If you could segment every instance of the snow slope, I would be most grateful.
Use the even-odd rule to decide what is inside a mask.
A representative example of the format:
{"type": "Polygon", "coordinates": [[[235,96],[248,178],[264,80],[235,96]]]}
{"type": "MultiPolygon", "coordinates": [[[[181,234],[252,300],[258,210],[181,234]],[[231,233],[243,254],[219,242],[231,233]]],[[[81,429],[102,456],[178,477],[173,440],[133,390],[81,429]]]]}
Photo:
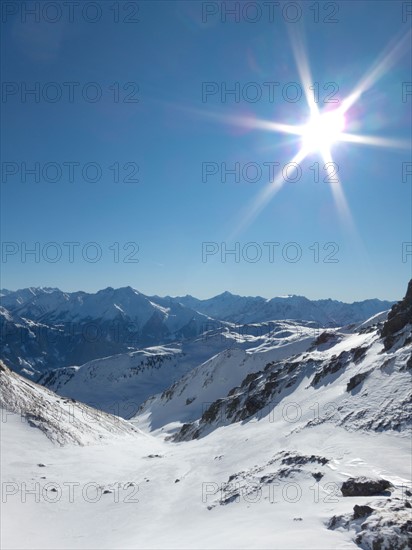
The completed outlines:
{"type": "MultiPolygon", "coordinates": [[[[254,363],[261,366],[268,358],[268,353],[272,357],[284,357],[307,348],[318,332],[317,327],[310,323],[300,325],[294,322],[277,322],[241,327],[226,324],[220,328],[208,330],[200,337],[181,343],[165,346],[158,346],[94,360],[83,365],[56,369],[44,374],[39,380],[40,383],[61,395],[74,398],[106,411],[128,418],[136,413],[137,408],[149,397],[164,390],[187,373],[193,371],[190,375],[201,381],[201,376],[197,377],[198,370],[192,370],[224,350],[244,350],[243,355],[255,353],[261,357],[254,363]]],[[[229,374],[234,365],[233,361],[227,363],[224,354],[222,360],[227,377],[238,380],[247,367],[229,374]]],[[[246,364],[251,365],[253,361],[246,364]]]]}
{"type": "MultiPolygon", "coordinates": [[[[203,437],[223,424],[247,420],[256,415],[260,417],[275,416],[289,410],[299,418],[295,429],[322,422],[331,422],[351,430],[392,430],[410,434],[412,423],[412,389],[411,384],[412,352],[411,323],[397,334],[396,344],[386,351],[379,329],[342,336],[337,343],[330,345],[321,344],[312,350],[285,360],[268,363],[263,369],[247,377],[228,393],[221,392],[219,398],[205,408],[197,420],[184,426],[173,436],[180,440],[203,437]],[[320,400],[323,394],[328,395],[330,402],[325,411],[315,410],[306,410],[306,414],[300,414],[305,403],[320,400]]],[[[206,403],[202,391],[198,398],[206,403]]]]}
{"type": "MultiPolygon", "coordinates": [[[[206,438],[192,442],[173,443],[152,437],[84,447],[54,447],[38,430],[34,431],[12,417],[2,428],[3,503],[2,512],[2,548],[9,549],[96,549],[246,549],[250,548],[304,550],[357,549],[355,529],[327,529],[332,517],[351,513],[355,505],[370,505],[374,510],[385,497],[342,497],[340,485],[351,476],[365,475],[383,477],[392,483],[391,495],[392,503],[405,510],[406,494],[410,472],[410,440],[396,434],[351,432],[327,423],[296,432],[292,424],[279,417],[273,422],[262,420],[243,424],[236,423],[216,430],[206,438]],[[301,458],[313,456],[326,460],[325,465],[313,459],[300,466],[301,458]]],[[[320,402],[321,406],[331,399],[325,395],[320,402]]],[[[392,548],[407,549],[399,543],[392,548]]],[[[389,536],[387,527],[383,535],[389,536]]]]}
{"type": "Polygon", "coordinates": [[[187,422],[200,417],[208,405],[240,383],[249,374],[260,370],[271,361],[283,359],[299,353],[309,348],[314,339],[315,332],[312,326],[306,326],[291,322],[272,323],[272,331],[263,338],[255,337],[250,335],[233,333],[226,333],[227,339],[237,336],[236,343],[242,342],[243,346],[229,348],[212,357],[185,375],[162,393],[152,397],[141,406],[138,413],[140,422],[151,429],[160,428],[167,429],[166,425],[171,423],[172,427],[178,422],[187,422]]]}
{"type": "MultiPolygon", "coordinates": [[[[272,353],[267,346],[250,346],[250,333],[244,337],[244,349],[234,348],[198,366],[197,377],[187,377],[184,391],[197,390],[200,401],[213,388],[213,394],[223,394],[185,429],[167,424],[150,433],[105,438],[105,444],[56,446],[41,430],[35,429],[14,414],[6,416],[1,429],[2,487],[2,549],[176,549],[379,550],[405,550],[411,547],[411,447],[410,380],[412,365],[412,283],[410,297],[395,306],[384,324],[366,323],[363,327],[328,331],[292,356],[270,360],[262,370],[254,370],[254,362],[272,353]],[[219,376],[230,377],[243,360],[248,366],[239,370],[239,383],[232,391],[219,390],[219,376]],[[349,482],[357,489],[352,496],[344,496],[343,488],[349,482]],[[237,360],[226,370],[225,361],[237,360]],[[385,490],[372,489],[383,484],[385,490]]],[[[145,418],[137,416],[128,426],[142,427],[149,411],[169,406],[163,399],[145,403],[145,418]]],[[[181,379],[170,397],[177,409],[184,404],[181,379]]],[[[71,427],[63,423],[60,430],[65,433],[71,427]]],[[[51,400],[53,394],[42,389],[51,400]]],[[[18,386],[17,396],[24,391],[18,386]]]]}
{"type": "Polygon", "coordinates": [[[52,392],[28,380],[13,372],[0,362],[0,406],[2,410],[2,427],[8,422],[10,416],[15,417],[20,416],[20,422],[39,429],[52,441],[61,445],[72,443],[83,445],[91,444],[121,436],[135,436],[140,432],[122,419],[91,408],[81,403],[71,400],[62,399],[52,392]]]}

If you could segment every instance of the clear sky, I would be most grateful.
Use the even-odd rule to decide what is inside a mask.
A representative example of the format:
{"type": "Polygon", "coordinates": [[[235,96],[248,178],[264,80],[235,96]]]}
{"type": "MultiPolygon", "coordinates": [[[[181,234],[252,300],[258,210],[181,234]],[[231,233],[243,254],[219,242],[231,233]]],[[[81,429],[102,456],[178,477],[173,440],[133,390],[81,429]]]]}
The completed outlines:
{"type": "Polygon", "coordinates": [[[403,296],[411,273],[412,247],[411,222],[411,152],[406,146],[411,137],[411,38],[412,6],[407,2],[207,2],[195,1],[107,2],[68,4],[40,2],[36,14],[23,12],[36,3],[2,2],[2,241],[1,286],[13,289],[29,286],[52,286],[71,291],[130,285],[147,294],[190,294],[203,298],[228,290],[237,294],[270,296],[294,294],[351,301],[375,297],[394,300],[403,296]],[[338,174],[338,184],[325,180],[325,156],[315,146],[299,164],[298,172],[286,168],[302,146],[302,139],[265,122],[302,126],[311,116],[304,92],[316,98],[319,111],[338,108],[368,74],[362,92],[345,113],[345,133],[376,137],[380,146],[338,141],[329,146],[338,174]],[[301,69],[306,55],[311,74],[303,84],[301,69]],[[276,178],[276,193],[270,193],[269,180],[276,178]]]}

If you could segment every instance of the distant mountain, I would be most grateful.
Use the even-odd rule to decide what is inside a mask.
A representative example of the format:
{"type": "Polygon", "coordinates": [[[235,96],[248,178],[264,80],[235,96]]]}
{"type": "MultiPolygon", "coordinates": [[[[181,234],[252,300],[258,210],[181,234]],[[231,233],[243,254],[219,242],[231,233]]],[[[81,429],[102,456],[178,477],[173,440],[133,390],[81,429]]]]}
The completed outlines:
{"type": "Polygon", "coordinates": [[[141,329],[148,337],[158,323],[162,324],[165,332],[172,334],[178,332],[190,331],[189,325],[193,321],[203,323],[207,321],[206,317],[184,306],[177,301],[165,300],[152,301],[150,298],[130,287],[115,289],[109,287],[92,294],[80,291],[71,293],[66,293],[56,289],[24,289],[1,298],[1,305],[23,317],[48,323],[65,322],[85,322],[91,320],[98,320],[106,322],[128,319],[141,329]]]}
{"type": "Polygon", "coordinates": [[[5,289],[1,289],[0,293],[1,305],[11,310],[15,309],[19,306],[32,300],[37,297],[50,294],[56,292],[60,292],[58,288],[40,287],[30,287],[28,288],[21,289],[14,291],[5,289]]]}
{"type": "Polygon", "coordinates": [[[52,368],[81,364],[94,359],[139,349],[150,346],[184,340],[201,334],[207,329],[219,327],[220,323],[177,302],[162,299],[157,303],[130,287],[115,289],[109,287],[94,294],[82,292],[66,293],[56,289],[24,289],[7,293],[0,298],[1,307],[0,314],[1,345],[0,353],[7,365],[27,375],[34,375],[52,368]]]}
{"type": "Polygon", "coordinates": [[[1,334],[0,355],[8,366],[27,376],[35,377],[50,369],[82,364],[95,359],[135,351],[149,347],[187,341],[209,331],[225,327],[229,324],[247,325],[288,319],[315,323],[320,327],[335,327],[363,321],[373,315],[390,308],[393,303],[377,300],[368,300],[351,304],[330,300],[312,301],[300,296],[277,297],[267,300],[261,297],[240,297],[227,292],[208,300],[199,300],[191,296],[179,297],[147,296],[128,286],[116,289],[109,287],[92,294],[81,291],[67,293],[55,288],[42,287],[36,288],[32,287],[15,291],[3,290],[0,297],[0,328],[1,334]]]}
{"type": "Polygon", "coordinates": [[[341,326],[351,323],[356,323],[366,319],[377,313],[387,310],[392,306],[393,302],[374,299],[351,303],[351,304],[329,299],[319,300],[310,300],[302,296],[291,295],[283,297],[275,297],[271,299],[266,299],[259,296],[255,297],[245,297],[234,295],[229,292],[225,292],[210,299],[200,300],[189,295],[175,299],[184,305],[214,318],[239,323],[249,323],[283,319],[308,320],[316,321],[323,326],[341,326]]]}

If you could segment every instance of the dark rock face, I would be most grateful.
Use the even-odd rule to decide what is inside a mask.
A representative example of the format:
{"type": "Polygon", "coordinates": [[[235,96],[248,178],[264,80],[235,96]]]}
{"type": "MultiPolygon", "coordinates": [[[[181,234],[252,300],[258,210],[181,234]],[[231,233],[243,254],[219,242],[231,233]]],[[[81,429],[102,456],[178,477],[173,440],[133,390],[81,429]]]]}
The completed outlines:
{"type": "Polygon", "coordinates": [[[324,346],[328,345],[328,347],[335,344],[339,339],[339,337],[336,333],[332,332],[325,331],[320,334],[310,347],[309,350],[314,350],[320,347],[320,346],[324,346]]]}
{"type": "Polygon", "coordinates": [[[356,519],[362,518],[371,514],[375,510],[369,506],[365,505],[361,506],[359,505],[355,505],[353,509],[354,510],[353,517],[354,521],[356,519]]]}
{"type": "Polygon", "coordinates": [[[264,401],[260,401],[257,396],[251,396],[247,397],[244,403],[244,407],[245,409],[244,414],[242,419],[245,419],[255,414],[264,407],[265,403],[264,401]]]}
{"type": "Polygon", "coordinates": [[[405,327],[408,323],[412,323],[412,278],[409,282],[407,291],[404,298],[393,306],[388,314],[388,317],[382,328],[381,335],[384,339],[384,344],[385,350],[391,349],[395,341],[394,335],[405,327]]]}
{"type": "Polygon", "coordinates": [[[380,495],[391,487],[391,483],[384,479],[374,479],[363,477],[356,478],[350,478],[342,483],[341,491],[343,496],[375,496],[380,495]]]}
{"type": "Polygon", "coordinates": [[[361,347],[351,349],[352,355],[352,360],[353,360],[355,364],[360,362],[364,357],[369,347],[365,346],[359,346],[361,347]]]}
{"type": "Polygon", "coordinates": [[[323,364],[322,368],[315,375],[312,381],[312,386],[316,387],[323,383],[325,378],[329,375],[337,373],[347,367],[350,362],[359,363],[365,356],[368,350],[367,346],[354,348],[348,351],[347,350],[343,351],[337,356],[332,356],[331,360],[327,363],[323,364]]]}
{"type": "Polygon", "coordinates": [[[352,358],[351,353],[345,350],[340,353],[339,356],[333,356],[329,362],[322,365],[321,369],[317,371],[311,383],[312,386],[315,387],[319,386],[321,382],[324,383],[324,379],[329,375],[335,374],[341,370],[348,365],[352,358]]]}
{"type": "Polygon", "coordinates": [[[326,343],[330,340],[334,339],[334,333],[329,333],[325,331],[326,332],[321,333],[317,339],[316,338],[315,345],[318,346],[326,343]]]}
{"type": "Polygon", "coordinates": [[[282,464],[293,465],[305,465],[309,463],[317,463],[323,465],[327,464],[329,461],[327,458],[316,455],[300,455],[296,453],[288,453],[281,461],[282,464]]]}
{"type": "Polygon", "coordinates": [[[347,390],[348,392],[355,388],[356,387],[365,380],[370,373],[370,371],[368,371],[361,373],[357,374],[350,379],[347,385],[347,390]]]}
{"type": "Polygon", "coordinates": [[[204,412],[202,416],[202,420],[207,423],[209,423],[213,422],[218,418],[218,414],[221,406],[223,402],[223,399],[218,399],[209,406],[204,412]]]}

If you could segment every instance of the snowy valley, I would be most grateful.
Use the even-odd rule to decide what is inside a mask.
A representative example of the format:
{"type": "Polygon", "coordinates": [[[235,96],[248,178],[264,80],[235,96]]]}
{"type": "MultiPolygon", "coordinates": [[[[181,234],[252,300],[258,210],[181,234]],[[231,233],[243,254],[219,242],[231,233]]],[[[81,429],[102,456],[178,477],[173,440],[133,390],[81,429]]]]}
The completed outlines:
{"type": "Polygon", "coordinates": [[[258,318],[259,300],[255,307],[226,293],[217,303],[199,304],[193,299],[146,297],[130,289],[102,291],[101,302],[78,293],[73,297],[52,289],[36,289],[2,294],[2,315],[8,322],[0,370],[2,418],[2,548],[259,549],[321,550],[325,549],[404,550],[412,544],[411,434],[412,430],[412,280],[404,298],[393,306],[375,301],[350,306],[326,300],[316,304],[297,297],[283,298],[282,307],[267,302],[258,318]],[[71,356],[59,338],[31,347],[16,337],[15,325],[34,334],[33,326],[41,325],[58,332],[64,321],[76,322],[85,320],[104,326],[115,319],[141,324],[144,344],[115,346],[105,337],[101,350],[88,346],[89,361],[65,364],[71,356]],[[53,345],[57,364],[41,359],[53,345]]]}

